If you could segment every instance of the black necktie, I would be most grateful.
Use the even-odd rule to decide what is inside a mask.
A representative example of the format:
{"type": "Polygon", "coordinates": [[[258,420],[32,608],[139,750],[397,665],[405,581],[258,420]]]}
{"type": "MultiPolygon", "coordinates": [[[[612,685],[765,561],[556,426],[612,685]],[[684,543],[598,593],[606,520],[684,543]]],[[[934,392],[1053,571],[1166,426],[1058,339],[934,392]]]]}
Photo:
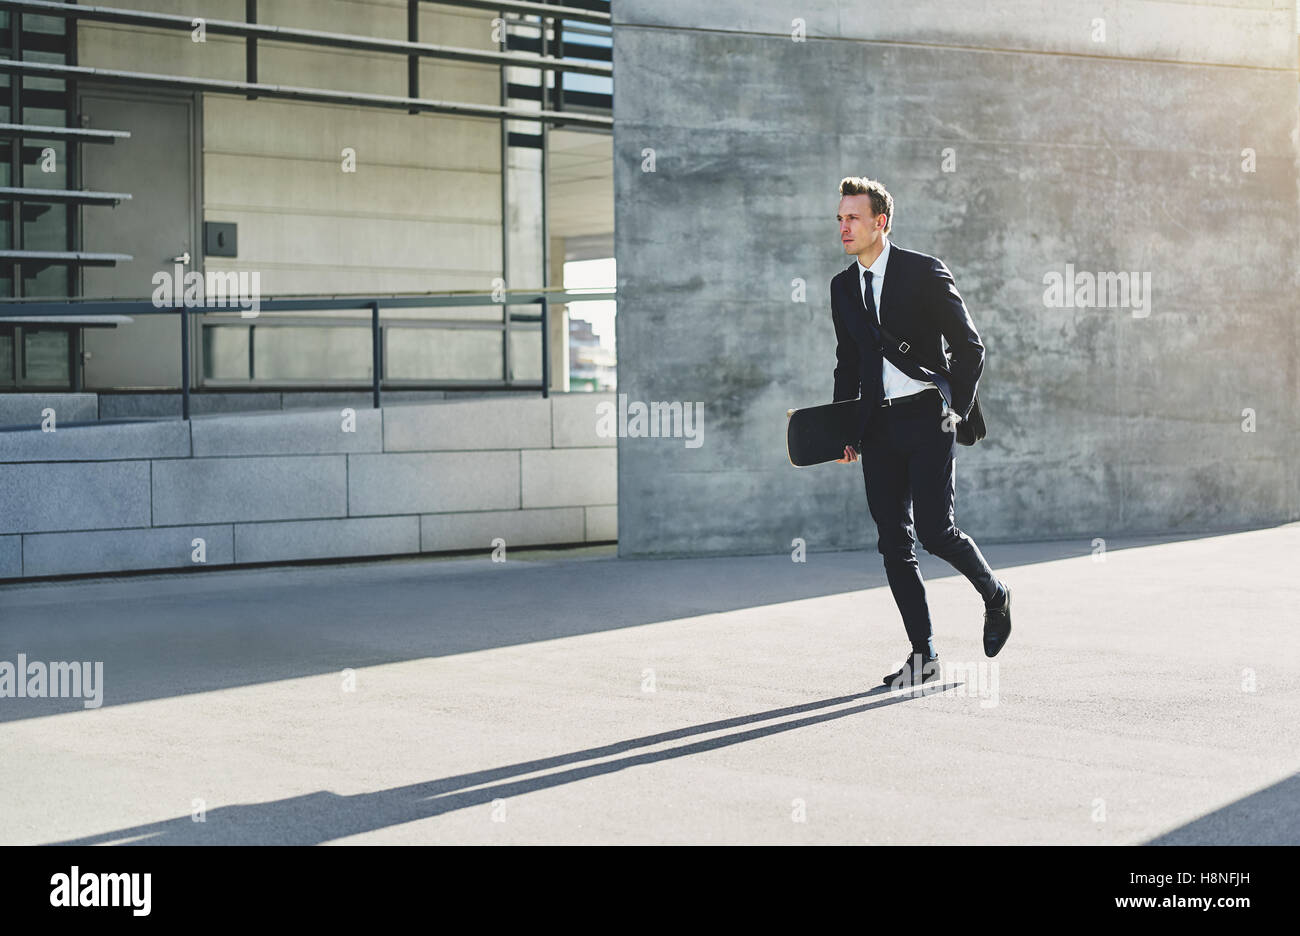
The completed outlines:
{"type": "Polygon", "coordinates": [[[865,305],[870,315],[872,322],[879,325],[879,317],[874,298],[873,279],[873,272],[868,268],[864,273],[865,286],[863,292],[865,305]]]}
{"type": "MultiPolygon", "coordinates": [[[[877,313],[872,284],[873,274],[869,269],[864,272],[865,286],[863,293],[864,302],[867,310],[868,328],[876,342],[879,350],[882,341],[877,325],[877,313]]],[[[872,403],[877,406],[883,401],[884,397],[882,367],[874,367],[874,374],[872,403]]]]}

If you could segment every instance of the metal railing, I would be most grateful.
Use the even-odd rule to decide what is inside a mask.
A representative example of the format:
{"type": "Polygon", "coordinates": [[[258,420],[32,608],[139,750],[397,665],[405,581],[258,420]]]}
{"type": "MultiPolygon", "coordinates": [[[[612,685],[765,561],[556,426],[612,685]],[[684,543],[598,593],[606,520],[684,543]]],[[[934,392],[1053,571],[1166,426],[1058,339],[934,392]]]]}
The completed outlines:
{"type": "MultiPolygon", "coordinates": [[[[252,322],[263,313],[280,313],[368,311],[371,336],[371,390],[373,408],[381,407],[384,387],[384,348],[381,312],[386,309],[440,308],[502,306],[501,321],[423,318],[399,320],[403,327],[446,326],[454,328],[500,329],[502,333],[502,377],[500,381],[401,381],[403,390],[540,390],[543,397],[549,397],[550,372],[549,347],[550,304],[613,298],[616,290],[579,290],[545,289],[486,293],[435,293],[374,295],[290,296],[257,300],[257,313],[240,321],[252,322]],[[540,324],[541,350],[541,381],[515,381],[511,375],[510,331],[512,323],[540,324]],[[538,314],[512,313],[509,306],[538,304],[538,314]]],[[[182,419],[190,419],[192,339],[191,315],[246,312],[233,296],[217,302],[160,305],[151,300],[96,299],[53,301],[36,299],[0,301],[0,317],[30,318],[54,325],[60,317],[92,318],[102,316],[179,315],[180,327],[182,419]]],[[[326,384],[294,383],[296,389],[346,389],[354,385],[335,383],[326,384]]],[[[347,319],[329,319],[331,326],[346,327],[347,319]]],[[[304,323],[291,321],[278,327],[304,323]]]]}
{"type": "MultiPolygon", "coordinates": [[[[612,78],[612,64],[547,54],[545,47],[540,54],[442,46],[417,41],[420,0],[408,0],[408,40],[401,40],[278,26],[257,22],[257,0],[247,0],[245,21],[201,18],[206,32],[243,38],[247,49],[243,81],[185,75],[161,74],[25,60],[16,55],[0,60],[0,71],[13,73],[15,78],[27,77],[119,83],[137,87],[167,87],[198,92],[236,94],[251,98],[279,98],[356,106],[403,109],[412,114],[424,112],[479,117],[559,123],[612,132],[613,118],[602,113],[509,107],[421,97],[418,62],[426,58],[498,65],[503,71],[510,66],[612,78]],[[302,44],[310,47],[355,49],[404,57],[408,60],[407,94],[398,95],[291,86],[258,81],[258,41],[302,44]]],[[[43,0],[0,0],[0,7],[21,14],[62,17],[73,23],[87,21],[191,32],[198,21],[195,16],[43,0]]],[[[520,1],[493,4],[484,8],[539,16],[562,30],[565,18],[591,23],[611,24],[610,13],[520,1]]],[[[598,95],[600,112],[612,108],[612,96],[598,95]]],[[[535,22],[511,20],[511,25],[541,27],[535,22]]],[[[478,6],[468,0],[457,0],[458,5],[478,6]]]]}

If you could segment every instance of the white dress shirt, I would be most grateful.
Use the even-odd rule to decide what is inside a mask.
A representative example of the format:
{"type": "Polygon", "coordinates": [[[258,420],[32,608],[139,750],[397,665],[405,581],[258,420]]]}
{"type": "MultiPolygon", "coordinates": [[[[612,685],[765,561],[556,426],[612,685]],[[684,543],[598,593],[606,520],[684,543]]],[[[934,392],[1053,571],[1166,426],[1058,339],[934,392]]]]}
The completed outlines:
{"type": "MultiPolygon", "coordinates": [[[[909,376],[893,365],[887,358],[883,358],[882,378],[885,398],[889,399],[911,395],[929,388],[939,389],[934,383],[929,381],[923,382],[909,376]]],[[[860,291],[862,292],[864,307],[868,306],[865,290],[866,284],[865,274],[868,269],[873,273],[872,285],[877,324],[880,325],[880,311],[884,280],[891,246],[889,239],[884,237],[884,247],[880,254],[869,268],[863,266],[860,260],[858,262],[860,291]]],[[[928,368],[920,367],[926,374],[933,374],[928,368]]]]}

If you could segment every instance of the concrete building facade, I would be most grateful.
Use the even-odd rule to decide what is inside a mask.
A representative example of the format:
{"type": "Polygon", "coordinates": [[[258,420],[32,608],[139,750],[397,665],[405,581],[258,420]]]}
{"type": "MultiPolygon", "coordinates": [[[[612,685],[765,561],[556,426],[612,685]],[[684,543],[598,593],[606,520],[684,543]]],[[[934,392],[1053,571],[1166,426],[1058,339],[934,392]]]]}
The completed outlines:
{"type": "Polygon", "coordinates": [[[616,539],[614,438],[597,430],[602,393],[569,393],[565,261],[612,258],[611,45],[608,0],[582,0],[546,11],[524,0],[488,7],[474,0],[135,0],[107,6],[15,1],[0,10],[8,56],[0,61],[1,149],[0,308],[0,579],[348,558],[599,542],[616,539]],[[213,283],[240,290],[225,307],[212,296],[213,283]]]}
{"type": "Polygon", "coordinates": [[[986,440],[957,454],[957,523],[980,541],[1220,529],[1300,519],[1300,330],[1298,324],[1297,24],[1294,0],[1241,0],[1232,4],[1143,0],[1013,2],[989,6],[941,0],[828,0],[798,5],[730,0],[709,3],[621,0],[615,7],[615,162],[619,388],[630,400],[702,402],[705,443],[691,449],[675,438],[620,438],[620,554],[633,556],[788,551],[802,538],[810,551],[874,545],[860,464],[793,469],[784,452],[785,410],[831,400],[835,342],[827,297],[830,278],[847,266],[834,222],[840,177],[864,174],[885,182],[896,200],[893,242],[946,261],[987,347],[980,397],[990,430],[986,440]],[[1119,276],[1146,296],[1096,292],[1119,276]]]}

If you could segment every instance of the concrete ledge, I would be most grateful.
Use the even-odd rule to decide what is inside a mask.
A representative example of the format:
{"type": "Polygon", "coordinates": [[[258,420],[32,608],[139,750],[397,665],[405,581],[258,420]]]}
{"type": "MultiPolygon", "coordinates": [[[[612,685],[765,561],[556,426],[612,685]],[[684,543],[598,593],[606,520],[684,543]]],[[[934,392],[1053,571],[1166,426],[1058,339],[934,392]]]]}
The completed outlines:
{"type": "MultiPolygon", "coordinates": [[[[349,406],[357,409],[366,408],[373,408],[373,395],[366,391],[283,391],[281,395],[282,407],[286,410],[298,408],[321,408],[349,406]]],[[[381,399],[383,407],[395,404],[444,400],[452,391],[420,391],[384,390],[381,399]]]]}
{"type": "Polygon", "coordinates": [[[385,407],[383,450],[388,452],[547,448],[551,445],[551,402],[539,396],[535,398],[485,399],[469,401],[451,401],[430,405],[385,407]]]}
{"type": "Polygon", "coordinates": [[[55,410],[56,420],[61,423],[95,421],[98,417],[97,395],[93,393],[8,393],[0,394],[0,426],[39,426],[42,421],[42,410],[48,407],[55,410]]]}
{"type": "Polygon", "coordinates": [[[550,509],[499,511],[447,514],[425,514],[420,517],[420,547],[422,551],[457,550],[482,548],[485,552],[492,550],[492,540],[498,537],[505,539],[507,554],[511,548],[520,546],[582,542],[584,538],[583,508],[567,507],[550,509]]]}
{"type": "Polygon", "coordinates": [[[0,578],[16,578],[22,576],[22,548],[21,537],[17,535],[0,536],[0,578]]]}
{"type": "MultiPolygon", "coordinates": [[[[552,414],[552,436],[551,445],[556,448],[587,447],[617,447],[616,434],[604,439],[596,433],[599,416],[596,408],[602,403],[617,406],[615,393],[579,393],[554,394],[551,398],[552,414]]],[[[617,426],[616,413],[613,425],[617,426]]]]}
{"type": "Polygon", "coordinates": [[[585,519],[586,541],[590,542],[611,541],[617,541],[617,531],[618,509],[616,505],[585,506],[585,519]]]}
{"type": "Polygon", "coordinates": [[[46,463],[0,465],[0,533],[15,533],[142,527],[150,526],[150,461],[119,461],[114,462],[46,463]]]}
{"type": "Polygon", "coordinates": [[[166,525],[193,523],[284,520],[341,517],[347,514],[347,456],[341,455],[214,458],[154,462],[152,482],[154,523],[166,525]]]}
{"type": "Polygon", "coordinates": [[[412,553],[420,552],[420,517],[412,515],[401,517],[352,518],[270,523],[242,523],[234,526],[235,559],[241,563],[412,553]]]}
{"type": "Polygon", "coordinates": [[[526,508],[577,505],[603,505],[617,502],[617,448],[576,448],[561,450],[527,451],[521,452],[522,484],[522,506],[526,508]]]}
{"type": "MultiPolygon", "coordinates": [[[[139,393],[120,393],[104,392],[99,395],[99,417],[103,419],[146,418],[167,418],[180,419],[182,408],[181,394],[177,392],[139,393]]],[[[281,408],[281,396],[278,392],[250,391],[214,393],[195,392],[191,394],[191,415],[277,410],[281,408]]]]}
{"type": "Polygon", "coordinates": [[[84,461],[165,458],[187,458],[190,454],[190,425],[182,421],[123,423],[63,427],[50,432],[34,429],[0,432],[0,462],[84,461]]]}
{"type": "Polygon", "coordinates": [[[348,455],[348,516],[447,512],[520,508],[519,451],[348,455]]]}
{"type": "MultiPolygon", "coordinates": [[[[0,579],[191,567],[194,539],[204,539],[205,564],[222,565],[489,548],[498,536],[510,547],[612,540],[616,536],[617,440],[596,437],[596,406],[614,395],[581,393],[552,397],[488,397],[377,409],[356,408],[356,432],[343,432],[339,410],[279,412],[65,426],[47,434],[34,427],[0,433],[0,579]],[[460,451],[382,451],[386,436],[391,445],[471,445],[460,451]],[[482,448],[492,440],[506,448],[482,448]],[[528,457],[527,485],[521,462],[528,457]]],[[[266,401],[265,394],[248,394],[243,402],[266,401]]]]}
{"type": "MultiPolygon", "coordinates": [[[[191,415],[218,415],[351,407],[357,409],[371,409],[373,401],[371,392],[352,390],[293,391],[254,390],[214,392],[210,390],[197,390],[191,394],[191,415]]],[[[105,419],[124,418],[181,418],[181,397],[179,392],[129,393],[105,391],[98,394],[98,416],[105,419]]],[[[382,401],[385,406],[404,403],[436,401],[480,394],[465,391],[384,390],[382,401]]],[[[95,419],[97,414],[93,411],[85,419],[95,419]]],[[[509,396],[510,392],[503,392],[495,396],[509,396]]],[[[94,400],[96,394],[86,394],[94,400]]]]}
{"type": "Polygon", "coordinates": [[[344,419],[341,407],[337,410],[279,413],[237,416],[208,417],[191,420],[195,457],[243,455],[304,455],[361,452],[378,452],[382,450],[382,410],[356,409],[351,421],[356,431],[343,431],[344,419]]]}
{"type": "Polygon", "coordinates": [[[148,569],[180,568],[198,565],[228,565],[234,562],[233,536],[231,525],[207,525],[84,532],[28,534],[23,537],[23,568],[25,577],[148,569]],[[197,537],[204,540],[203,563],[196,562],[194,541],[197,537]]]}

